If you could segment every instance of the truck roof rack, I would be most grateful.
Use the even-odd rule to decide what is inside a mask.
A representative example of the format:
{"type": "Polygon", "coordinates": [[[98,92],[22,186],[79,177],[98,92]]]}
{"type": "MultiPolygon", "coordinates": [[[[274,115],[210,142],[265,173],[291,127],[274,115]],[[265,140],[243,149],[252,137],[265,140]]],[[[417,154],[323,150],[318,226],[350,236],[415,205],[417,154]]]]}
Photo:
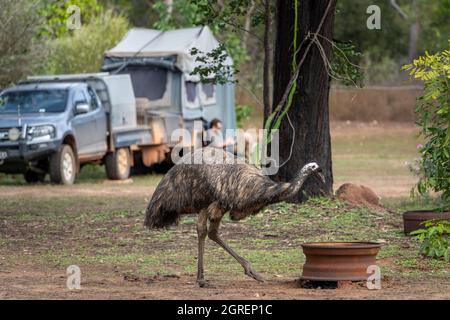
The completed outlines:
{"type": "Polygon", "coordinates": [[[80,80],[85,80],[91,78],[99,78],[110,75],[106,72],[101,72],[103,73],[95,73],[77,74],[73,74],[53,75],[31,76],[29,76],[24,80],[19,81],[20,84],[34,83],[39,82],[50,82],[57,81],[80,80]]]}

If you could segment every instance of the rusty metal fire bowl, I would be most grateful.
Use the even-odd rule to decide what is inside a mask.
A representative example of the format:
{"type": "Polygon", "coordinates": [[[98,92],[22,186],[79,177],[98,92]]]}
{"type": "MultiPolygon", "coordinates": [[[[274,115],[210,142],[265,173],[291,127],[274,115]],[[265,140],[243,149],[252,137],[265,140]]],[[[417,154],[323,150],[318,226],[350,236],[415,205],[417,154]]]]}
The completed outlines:
{"type": "Polygon", "coordinates": [[[303,273],[301,278],[306,280],[321,281],[362,281],[367,280],[370,275],[367,272],[367,268],[372,265],[376,265],[376,257],[381,247],[381,244],[368,242],[325,242],[321,243],[306,243],[301,246],[306,257],[306,261],[303,267],[303,273]]]}

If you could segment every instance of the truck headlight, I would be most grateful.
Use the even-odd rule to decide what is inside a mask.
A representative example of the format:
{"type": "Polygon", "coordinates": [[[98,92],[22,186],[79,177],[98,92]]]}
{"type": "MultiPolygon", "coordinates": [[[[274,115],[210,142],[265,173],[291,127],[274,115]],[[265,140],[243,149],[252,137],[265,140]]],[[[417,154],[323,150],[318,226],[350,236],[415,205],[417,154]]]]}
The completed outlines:
{"type": "Polygon", "coordinates": [[[15,128],[11,128],[8,133],[8,138],[9,136],[10,141],[16,141],[20,138],[20,134],[21,134],[19,129],[15,128]]]}
{"type": "Polygon", "coordinates": [[[45,140],[49,140],[55,137],[55,127],[51,125],[43,125],[41,126],[37,126],[29,127],[28,132],[28,136],[30,140],[37,140],[41,141],[45,140]]]}

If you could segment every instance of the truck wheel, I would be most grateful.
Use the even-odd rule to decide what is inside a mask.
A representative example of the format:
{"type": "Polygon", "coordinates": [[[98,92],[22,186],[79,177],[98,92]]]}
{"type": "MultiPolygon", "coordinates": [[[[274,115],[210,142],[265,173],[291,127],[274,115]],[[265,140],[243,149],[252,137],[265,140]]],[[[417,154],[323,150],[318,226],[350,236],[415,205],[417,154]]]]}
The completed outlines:
{"type": "Polygon", "coordinates": [[[106,157],[105,162],[106,172],[108,179],[113,180],[124,180],[128,178],[130,174],[131,165],[130,154],[129,150],[126,148],[119,148],[115,152],[109,153],[106,157]]]}
{"type": "Polygon", "coordinates": [[[32,184],[45,181],[45,174],[43,173],[39,173],[35,171],[29,170],[27,170],[24,174],[24,178],[26,182],[32,184]]]}
{"type": "Polygon", "coordinates": [[[50,157],[50,163],[49,168],[50,174],[50,178],[53,183],[59,184],[70,185],[74,183],[76,174],[76,160],[72,148],[68,145],[62,145],[59,151],[54,154],[50,157]]]}

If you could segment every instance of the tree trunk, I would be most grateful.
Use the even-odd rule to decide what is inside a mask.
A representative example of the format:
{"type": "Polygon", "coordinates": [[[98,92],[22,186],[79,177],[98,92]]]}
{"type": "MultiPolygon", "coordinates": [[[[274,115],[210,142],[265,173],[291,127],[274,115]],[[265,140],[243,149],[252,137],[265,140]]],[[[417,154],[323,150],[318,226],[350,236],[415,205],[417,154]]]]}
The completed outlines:
{"type": "Polygon", "coordinates": [[[271,23],[271,12],[270,10],[271,0],[265,0],[265,20],[264,43],[264,49],[265,53],[264,58],[263,86],[263,94],[264,114],[264,118],[267,119],[271,112],[270,95],[270,67],[271,49],[270,45],[271,23]]]}
{"type": "Polygon", "coordinates": [[[412,17],[412,23],[410,27],[409,40],[409,63],[412,63],[414,59],[418,58],[418,45],[420,33],[420,25],[417,0],[413,0],[412,5],[412,12],[413,10],[412,17]]]}
{"type": "Polygon", "coordinates": [[[169,16],[172,15],[173,11],[173,0],[164,0],[164,2],[167,7],[167,12],[169,16]]]}
{"type": "MultiPolygon", "coordinates": [[[[315,178],[310,178],[305,184],[303,189],[293,202],[299,202],[304,200],[304,191],[308,196],[323,194],[328,195],[332,194],[333,181],[329,119],[329,99],[330,77],[317,46],[313,44],[300,71],[297,81],[297,91],[287,117],[283,120],[280,130],[280,163],[287,162],[279,171],[275,179],[279,181],[289,181],[307,163],[314,161],[320,165],[326,178],[326,184],[315,178]],[[291,154],[291,146],[293,137],[295,139],[291,154]],[[289,123],[290,118],[295,134],[289,123]]],[[[291,61],[293,57],[294,6],[293,1],[278,1],[277,37],[276,42],[274,64],[274,107],[279,103],[292,75],[291,61]]],[[[318,28],[330,1],[332,1],[331,8],[319,33],[322,36],[331,40],[333,36],[333,29],[336,0],[302,0],[298,0],[298,47],[308,33],[315,33],[318,28]]],[[[332,50],[331,43],[318,36],[327,58],[331,60],[332,50]]],[[[298,54],[297,61],[301,60],[308,42],[307,41],[298,54]]]]}

